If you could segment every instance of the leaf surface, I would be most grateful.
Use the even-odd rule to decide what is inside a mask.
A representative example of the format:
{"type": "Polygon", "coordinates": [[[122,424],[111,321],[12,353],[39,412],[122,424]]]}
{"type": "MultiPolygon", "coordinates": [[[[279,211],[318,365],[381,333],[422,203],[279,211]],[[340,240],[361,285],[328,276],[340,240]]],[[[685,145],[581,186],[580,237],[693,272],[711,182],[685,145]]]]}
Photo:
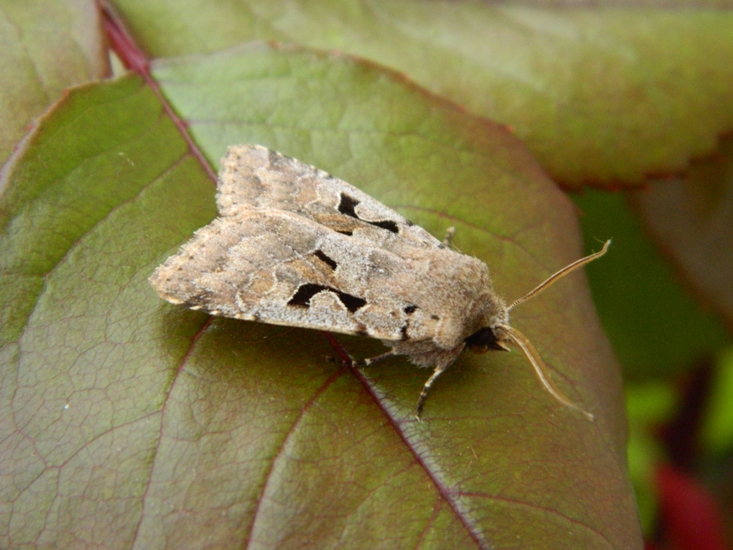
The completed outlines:
{"type": "Polygon", "coordinates": [[[420,2],[413,0],[352,0],[335,4],[329,1],[219,2],[206,8],[162,0],[145,3],[123,0],[116,3],[144,47],[156,57],[218,51],[252,39],[275,40],[354,54],[396,69],[426,88],[467,107],[472,112],[511,126],[553,178],[567,186],[639,184],[647,174],[673,173],[686,169],[691,159],[715,152],[719,135],[733,131],[733,104],[730,100],[733,48],[733,13],[729,9],[681,9],[678,3],[666,9],[610,7],[574,7],[558,1],[542,7],[476,2],[420,2]]]}
{"type": "Polygon", "coordinates": [[[101,78],[109,74],[108,59],[100,29],[98,8],[92,0],[83,0],[16,2],[10,1],[0,2],[0,48],[3,57],[0,73],[0,166],[4,163],[36,117],[43,113],[49,105],[59,99],[66,88],[93,79],[101,78]]]}
{"type": "MultiPolygon", "coordinates": [[[[520,353],[463,356],[434,386],[421,424],[413,419],[416,398],[428,374],[399,357],[359,373],[324,360],[335,351],[321,332],[211,317],[160,301],[146,280],[154,268],[215,215],[214,184],[153,91],[135,76],[73,90],[44,120],[10,168],[1,207],[0,270],[3,301],[1,439],[5,477],[2,501],[6,511],[1,546],[208,547],[490,548],[522,547],[641,548],[641,540],[625,463],[625,424],[618,368],[596,318],[583,275],[576,273],[515,312],[513,324],[530,338],[551,367],[557,385],[597,416],[593,424],[544,393],[520,353]]],[[[152,74],[212,165],[230,143],[258,142],[321,167],[363,189],[437,235],[455,225],[455,246],[488,262],[498,292],[511,300],[581,253],[574,209],[507,130],[472,116],[381,69],[346,57],[258,45],[215,54],[155,62],[152,74]]],[[[338,336],[338,343],[358,358],[383,351],[379,342],[338,336]]]]}

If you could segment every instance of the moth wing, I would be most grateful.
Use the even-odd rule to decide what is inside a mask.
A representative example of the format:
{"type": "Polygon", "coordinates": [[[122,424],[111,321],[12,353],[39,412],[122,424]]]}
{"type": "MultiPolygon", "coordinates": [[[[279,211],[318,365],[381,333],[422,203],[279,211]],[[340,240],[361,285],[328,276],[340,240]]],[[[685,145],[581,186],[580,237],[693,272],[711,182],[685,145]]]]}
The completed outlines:
{"type": "MultiPolygon", "coordinates": [[[[307,218],[280,210],[242,206],[229,216],[219,218],[197,232],[193,238],[154,272],[149,281],[163,299],[216,315],[270,323],[365,335],[384,340],[430,339],[434,334],[438,320],[413,303],[417,286],[438,286],[434,292],[427,289],[429,295],[444,294],[447,300],[456,301],[447,282],[432,279],[430,262],[423,249],[413,248],[401,257],[374,243],[374,238],[364,240],[336,232],[307,218]]],[[[473,259],[446,249],[436,249],[433,254],[447,254],[462,258],[473,259]]],[[[373,231],[378,233],[386,230],[374,227],[373,231]]],[[[398,238],[387,231],[389,238],[398,238]]]]}
{"type": "Polygon", "coordinates": [[[264,147],[256,145],[229,146],[219,175],[217,202],[222,217],[232,215],[242,206],[276,209],[294,213],[343,234],[353,235],[366,229],[379,228],[384,230],[382,237],[386,237],[388,232],[398,236],[409,245],[430,249],[443,248],[442,243],[421,227],[417,226],[380,202],[346,182],[332,176],[326,172],[264,147]]]}

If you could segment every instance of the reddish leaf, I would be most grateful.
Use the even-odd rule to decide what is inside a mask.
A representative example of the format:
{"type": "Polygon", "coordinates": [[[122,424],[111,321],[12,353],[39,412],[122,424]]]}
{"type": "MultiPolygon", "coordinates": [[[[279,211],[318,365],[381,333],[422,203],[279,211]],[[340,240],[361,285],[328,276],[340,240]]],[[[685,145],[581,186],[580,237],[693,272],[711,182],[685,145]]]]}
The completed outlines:
{"type": "MultiPolygon", "coordinates": [[[[513,323],[530,337],[551,366],[558,385],[598,416],[594,423],[559,405],[542,390],[519,353],[463,357],[434,387],[421,424],[412,418],[416,398],[427,374],[399,358],[359,374],[324,361],[334,351],[319,332],[207,317],[160,301],[146,281],[154,267],[214,215],[214,185],[153,92],[136,77],[78,89],[46,117],[10,170],[1,208],[0,271],[0,298],[8,322],[3,327],[1,417],[4,507],[9,513],[2,546],[279,547],[549,547],[625,548],[642,546],[625,464],[625,427],[618,369],[595,316],[583,277],[574,275],[519,310],[513,323]]],[[[259,47],[155,64],[153,74],[210,159],[222,155],[226,143],[257,141],[312,163],[352,182],[437,234],[455,224],[457,246],[488,261],[499,292],[512,299],[580,254],[573,208],[507,131],[473,117],[372,66],[345,58],[259,47]]],[[[357,357],[380,350],[380,343],[356,338],[338,338],[357,357]]]]}

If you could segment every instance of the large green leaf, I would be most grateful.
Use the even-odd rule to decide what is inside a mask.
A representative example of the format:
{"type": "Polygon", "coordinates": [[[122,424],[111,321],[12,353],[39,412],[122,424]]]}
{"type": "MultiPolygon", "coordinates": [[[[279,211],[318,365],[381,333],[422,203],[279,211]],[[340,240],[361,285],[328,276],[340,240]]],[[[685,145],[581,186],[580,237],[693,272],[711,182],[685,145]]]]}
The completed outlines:
{"type": "Polygon", "coordinates": [[[509,124],[553,177],[574,188],[588,181],[598,184],[640,183],[646,174],[675,172],[686,168],[691,158],[714,152],[720,135],[733,130],[733,105],[730,91],[733,74],[733,14],[728,10],[680,9],[678,2],[669,9],[569,7],[566,2],[554,2],[552,7],[535,7],[474,1],[426,2],[415,0],[284,1],[230,0],[200,5],[161,0],[145,2],[118,0],[116,4],[144,48],[156,57],[216,51],[253,39],[277,40],[351,53],[395,68],[433,92],[448,97],[476,113],[509,124]]]}
{"type": "MultiPolygon", "coordinates": [[[[417,396],[427,374],[400,357],[359,373],[324,361],[334,350],[320,332],[209,317],[160,301],[146,280],[153,268],[214,215],[214,182],[164,110],[158,96],[137,77],[75,89],[45,118],[7,171],[1,206],[0,267],[3,320],[1,409],[3,546],[205,547],[494,548],[629,548],[642,546],[625,465],[625,427],[618,370],[594,312],[582,274],[573,275],[516,311],[512,324],[529,336],[551,366],[557,385],[597,416],[592,423],[544,393],[519,353],[464,356],[433,388],[421,424],[412,417],[417,396]]],[[[382,70],[347,58],[260,46],[154,64],[154,77],[213,165],[230,143],[258,142],[310,162],[348,180],[440,236],[449,225],[457,226],[456,246],[489,262],[498,292],[510,300],[580,254],[580,241],[572,205],[546,178],[518,142],[502,128],[473,117],[382,70]]],[[[338,336],[339,343],[357,358],[385,349],[376,341],[338,336]]]]}

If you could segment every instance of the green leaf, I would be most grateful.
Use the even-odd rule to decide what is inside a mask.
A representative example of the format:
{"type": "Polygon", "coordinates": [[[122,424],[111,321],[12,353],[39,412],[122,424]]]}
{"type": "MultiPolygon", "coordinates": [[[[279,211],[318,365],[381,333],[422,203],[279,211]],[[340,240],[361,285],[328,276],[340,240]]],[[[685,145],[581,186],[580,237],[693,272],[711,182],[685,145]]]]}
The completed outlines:
{"type": "Polygon", "coordinates": [[[99,13],[95,1],[83,0],[60,2],[53,0],[36,0],[32,2],[17,2],[7,0],[0,3],[0,50],[3,56],[0,73],[0,164],[4,163],[22,137],[27,133],[28,127],[50,104],[59,99],[66,88],[93,79],[101,78],[109,74],[108,59],[100,29],[99,13]]]}
{"type": "MultiPolygon", "coordinates": [[[[400,357],[360,372],[326,362],[334,350],[322,333],[205,316],[161,301],[146,281],[154,268],[214,215],[214,183],[165,112],[157,95],[135,76],[76,89],[46,117],[9,170],[1,205],[0,288],[22,287],[23,293],[3,291],[2,376],[1,419],[4,467],[3,503],[10,516],[5,545],[140,547],[292,547],[407,548],[534,547],[625,548],[641,546],[634,502],[626,472],[625,423],[618,368],[595,315],[584,278],[577,273],[517,310],[512,323],[530,338],[551,367],[557,385],[597,416],[593,424],[545,394],[519,352],[462,357],[434,386],[420,424],[411,415],[427,373],[400,357]]],[[[455,225],[455,246],[488,262],[498,292],[512,300],[579,255],[580,241],[573,206],[542,173],[518,141],[504,129],[469,114],[372,65],[336,55],[258,46],[154,64],[154,76],[208,158],[216,160],[230,143],[258,142],[316,165],[356,185],[438,235],[455,225]]],[[[385,349],[376,341],[338,336],[339,343],[357,358],[385,349]]]]}
{"type": "Polygon", "coordinates": [[[733,412],[730,407],[731,397],[733,393],[733,346],[729,346],[717,359],[711,385],[711,394],[709,398],[705,417],[700,430],[700,442],[711,455],[725,457],[733,446],[733,412]]]}
{"type": "MultiPolygon", "coordinates": [[[[690,368],[703,357],[730,341],[730,337],[709,309],[703,307],[691,294],[645,232],[623,194],[592,190],[588,190],[573,198],[583,214],[580,219],[584,230],[587,251],[598,249],[600,239],[613,238],[614,246],[602,263],[596,262],[586,267],[592,291],[604,327],[627,377],[641,379],[648,377],[668,376],[690,368]]],[[[676,215],[667,214],[674,223],[679,224],[689,214],[683,207],[676,215]]]]}
{"type": "Polygon", "coordinates": [[[730,83],[733,76],[733,14],[728,10],[681,9],[676,3],[669,10],[607,7],[534,7],[476,2],[420,2],[415,0],[290,1],[226,1],[200,8],[162,0],[147,2],[121,0],[116,3],[143,47],[157,57],[216,51],[253,39],[276,40],[358,55],[401,71],[425,88],[465,106],[473,112],[510,125],[552,177],[573,188],[591,180],[596,184],[640,183],[647,174],[676,172],[687,168],[690,159],[714,152],[718,137],[733,130],[733,106],[730,83]]]}

